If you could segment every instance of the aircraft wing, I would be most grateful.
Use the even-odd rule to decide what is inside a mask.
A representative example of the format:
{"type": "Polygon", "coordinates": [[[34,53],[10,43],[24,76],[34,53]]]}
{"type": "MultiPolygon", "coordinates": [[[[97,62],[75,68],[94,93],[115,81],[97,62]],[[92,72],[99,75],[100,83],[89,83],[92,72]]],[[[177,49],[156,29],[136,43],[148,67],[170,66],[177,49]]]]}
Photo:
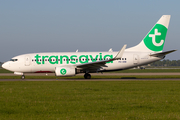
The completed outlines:
{"type": "Polygon", "coordinates": [[[105,63],[106,65],[106,62],[108,62],[112,61],[122,58],[122,56],[126,47],[126,46],[125,44],[122,48],[117,54],[114,58],[108,60],[104,60],[95,62],[91,62],[82,64],[76,65],[77,68],[88,69],[96,69],[102,67],[106,67],[105,63]]]}
{"type": "Polygon", "coordinates": [[[178,51],[176,50],[169,50],[171,51],[162,52],[149,55],[152,56],[157,57],[160,56],[165,56],[165,55],[170,53],[173,52],[178,51]]]}

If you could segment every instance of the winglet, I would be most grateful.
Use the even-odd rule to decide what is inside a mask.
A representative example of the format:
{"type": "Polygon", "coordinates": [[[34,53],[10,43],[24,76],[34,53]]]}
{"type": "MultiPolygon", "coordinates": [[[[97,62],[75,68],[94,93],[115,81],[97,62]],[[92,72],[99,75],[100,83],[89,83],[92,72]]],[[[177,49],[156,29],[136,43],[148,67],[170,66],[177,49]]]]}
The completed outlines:
{"type": "Polygon", "coordinates": [[[122,56],[124,52],[124,50],[125,50],[127,45],[125,44],[115,57],[112,59],[118,59],[122,58],[122,56]]]}

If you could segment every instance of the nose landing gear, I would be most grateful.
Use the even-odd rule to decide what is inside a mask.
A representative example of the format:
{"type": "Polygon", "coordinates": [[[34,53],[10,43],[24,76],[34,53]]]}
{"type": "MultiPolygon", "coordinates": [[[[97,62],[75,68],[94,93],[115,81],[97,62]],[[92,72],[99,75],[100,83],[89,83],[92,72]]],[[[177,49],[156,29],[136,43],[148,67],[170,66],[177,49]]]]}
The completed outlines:
{"type": "Polygon", "coordinates": [[[25,79],[25,75],[23,75],[22,74],[21,79],[25,79]]]}

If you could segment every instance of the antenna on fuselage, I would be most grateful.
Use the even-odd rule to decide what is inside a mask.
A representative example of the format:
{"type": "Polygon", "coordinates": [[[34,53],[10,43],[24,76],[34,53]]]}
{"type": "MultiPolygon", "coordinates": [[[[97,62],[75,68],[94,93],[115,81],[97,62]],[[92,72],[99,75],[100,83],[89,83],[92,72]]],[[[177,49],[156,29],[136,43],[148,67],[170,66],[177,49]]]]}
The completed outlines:
{"type": "Polygon", "coordinates": [[[75,51],[78,52],[78,49],[75,51]]]}
{"type": "Polygon", "coordinates": [[[109,52],[113,52],[112,47],[111,49],[110,47],[109,52]]]}

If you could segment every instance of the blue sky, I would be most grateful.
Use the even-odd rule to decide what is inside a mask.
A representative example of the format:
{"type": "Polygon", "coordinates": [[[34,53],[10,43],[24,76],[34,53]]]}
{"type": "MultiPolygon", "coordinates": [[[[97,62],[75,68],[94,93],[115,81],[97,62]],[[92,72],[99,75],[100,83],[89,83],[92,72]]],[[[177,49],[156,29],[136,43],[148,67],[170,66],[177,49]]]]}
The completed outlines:
{"type": "MultiPolygon", "coordinates": [[[[180,49],[180,44],[179,36],[180,34],[180,17],[179,13],[180,9],[180,0],[151,0],[147,1],[143,0],[90,0],[33,0],[29,1],[21,0],[1,0],[0,3],[0,42],[0,61],[4,62],[15,56],[26,53],[43,52],[72,52],[77,50],[82,51],[107,51],[111,48],[115,51],[119,51],[124,44],[127,44],[127,47],[131,47],[137,45],[163,14],[171,14],[171,19],[165,43],[164,50],[180,49]]],[[[165,59],[175,60],[179,60],[180,50],[178,51],[167,55],[165,59]]]]}

